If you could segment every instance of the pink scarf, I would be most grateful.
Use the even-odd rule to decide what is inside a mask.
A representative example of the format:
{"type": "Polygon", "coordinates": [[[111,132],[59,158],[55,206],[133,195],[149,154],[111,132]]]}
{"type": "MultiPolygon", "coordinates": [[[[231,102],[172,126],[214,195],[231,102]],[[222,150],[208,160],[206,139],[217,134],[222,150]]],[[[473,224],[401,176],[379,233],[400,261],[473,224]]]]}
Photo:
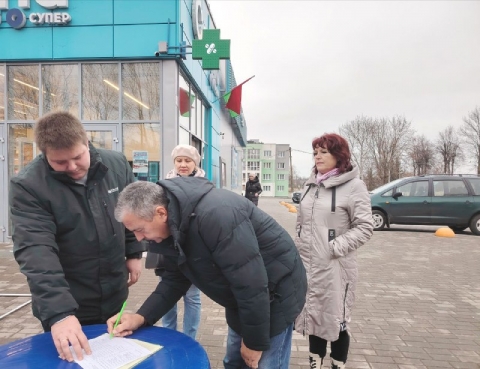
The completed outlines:
{"type": "Polygon", "coordinates": [[[331,177],[339,174],[339,172],[338,168],[335,168],[330,171],[324,174],[321,174],[319,171],[317,174],[316,181],[319,186],[321,182],[331,177]]]}

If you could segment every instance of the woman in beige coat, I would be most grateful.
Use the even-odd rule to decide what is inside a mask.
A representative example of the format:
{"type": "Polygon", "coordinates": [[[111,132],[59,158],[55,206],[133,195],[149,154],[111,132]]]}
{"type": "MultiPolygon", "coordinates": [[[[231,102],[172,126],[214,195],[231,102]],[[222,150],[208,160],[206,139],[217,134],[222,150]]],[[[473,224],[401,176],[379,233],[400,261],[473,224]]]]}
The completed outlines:
{"type": "Polygon", "coordinates": [[[357,265],[357,249],[371,238],[373,228],[370,198],[364,182],[358,178],[358,169],[352,165],[348,143],[344,138],[336,134],[326,134],[312,141],[315,163],[310,179],[306,182],[300,204],[297,221],[297,235],[295,241],[307,272],[308,286],[305,306],[295,322],[296,331],[309,336],[310,352],[310,368],[320,368],[326,355],[327,340],[331,342],[331,355],[332,368],[344,368],[347,358],[350,339],[348,327],[355,298],[355,291],[358,274],[357,265]]]}

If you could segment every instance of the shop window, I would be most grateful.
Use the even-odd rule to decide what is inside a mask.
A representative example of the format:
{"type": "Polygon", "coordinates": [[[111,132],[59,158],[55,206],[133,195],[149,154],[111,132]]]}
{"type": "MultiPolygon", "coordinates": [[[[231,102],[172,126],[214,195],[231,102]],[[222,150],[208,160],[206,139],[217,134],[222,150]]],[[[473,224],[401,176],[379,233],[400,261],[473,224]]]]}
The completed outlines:
{"type": "Polygon", "coordinates": [[[122,65],[122,97],[123,119],[128,120],[160,120],[160,63],[129,63],[122,65]]]}
{"type": "Polygon", "coordinates": [[[220,156],[221,170],[221,179],[220,188],[225,188],[227,185],[227,167],[225,162],[220,156]]]}
{"type": "Polygon", "coordinates": [[[39,154],[39,152],[34,141],[33,124],[27,123],[23,124],[8,124],[8,143],[9,141],[8,150],[9,150],[8,155],[9,160],[8,167],[9,178],[16,176],[19,172],[39,154]]]}
{"type": "Polygon", "coordinates": [[[190,144],[192,146],[196,148],[199,153],[201,158],[200,167],[202,166],[203,156],[202,143],[197,137],[193,137],[192,135],[192,140],[190,144]]]}
{"type": "Polygon", "coordinates": [[[190,91],[190,87],[183,77],[180,74],[179,79],[178,106],[179,110],[179,122],[180,126],[184,127],[185,129],[190,130],[190,119],[192,104],[193,103],[192,96],[190,91]]]}
{"type": "Polygon", "coordinates": [[[14,120],[36,120],[39,116],[39,68],[37,64],[33,66],[8,66],[8,83],[9,87],[8,92],[8,118],[14,120]]]}
{"type": "Polygon", "coordinates": [[[119,77],[118,64],[82,64],[82,116],[84,120],[118,120],[119,118],[119,77]]]}
{"type": "Polygon", "coordinates": [[[6,107],[5,100],[5,78],[6,74],[4,65],[0,65],[0,120],[5,120],[5,105],[6,107]]]}
{"type": "Polygon", "coordinates": [[[180,127],[179,130],[179,144],[191,145],[190,144],[190,135],[188,131],[180,127]]]}
{"type": "Polygon", "coordinates": [[[204,121],[203,112],[203,105],[201,100],[197,95],[195,106],[195,122],[192,121],[192,127],[195,126],[195,129],[192,128],[192,130],[196,136],[202,138],[203,136],[203,131],[202,133],[203,127],[203,119],[204,121]]]}
{"type": "Polygon", "coordinates": [[[133,124],[123,124],[123,152],[129,162],[132,166],[134,174],[137,180],[143,180],[153,182],[160,180],[161,166],[161,142],[160,124],[148,123],[135,123],[133,124]]]}
{"type": "Polygon", "coordinates": [[[108,150],[112,150],[113,148],[113,133],[112,131],[104,130],[95,130],[87,129],[86,134],[87,132],[87,137],[89,141],[94,147],[107,149],[108,150]]]}
{"type": "Polygon", "coordinates": [[[78,78],[79,68],[78,64],[58,64],[54,65],[42,65],[41,82],[42,86],[43,108],[43,112],[46,113],[57,110],[69,111],[69,112],[78,117],[79,109],[79,87],[78,78]]]}
{"type": "Polygon", "coordinates": [[[205,115],[205,109],[202,100],[181,74],[179,78],[178,105],[179,113],[179,125],[190,131],[190,133],[201,139],[204,137],[205,115]]]}

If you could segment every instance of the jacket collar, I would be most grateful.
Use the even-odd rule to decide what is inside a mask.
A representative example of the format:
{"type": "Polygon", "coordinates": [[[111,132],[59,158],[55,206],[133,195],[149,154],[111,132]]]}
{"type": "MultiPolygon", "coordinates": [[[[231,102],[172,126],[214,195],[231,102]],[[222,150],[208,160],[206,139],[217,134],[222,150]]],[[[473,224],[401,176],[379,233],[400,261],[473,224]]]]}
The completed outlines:
{"type": "Polygon", "coordinates": [[[179,177],[157,182],[164,190],[169,202],[167,207],[168,215],[168,223],[174,248],[179,251],[179,257],[178,264],[180,265],[186,261],[186,257],[183,251],[182,246],[184,245],[189,228],[191,219],[197,215],[194,212],[196,206],[204,196],[214,188],[213,184],[205,178],[199,177],[179,177]]]}
{"type": "MultiPolygon", "coordinates": [[[[105,176],[108,171],[108,167],[103,164],[102,159],[99,153],[95,147],[89,142],[90,162],[90,166],[88,171],[88,175],[87,182],[90,182],[92,180],[101,180],[105,176]]],[[[64,172],[56,171],[50,166],[44,154],[41,154],[45,163],[49,169],[52,176],[55,179],[65,183],[75,183],[75,181],[64,172]]]]}
{"type": "MultiPolygon", "coordinates": [[[[351,171],[345,172],[339,175],[331,177],[321,182],[320,186],[324,186],[325,188],[329,188],[337,186],[349,181],[354,178],[359,176],[359,171],[357,166],[353,165],[353,169],[351,171]]],[[[305,184],[305,186],[317,185],[316,178],[315,169],[313,169],[310,177],[305,184]]]]}

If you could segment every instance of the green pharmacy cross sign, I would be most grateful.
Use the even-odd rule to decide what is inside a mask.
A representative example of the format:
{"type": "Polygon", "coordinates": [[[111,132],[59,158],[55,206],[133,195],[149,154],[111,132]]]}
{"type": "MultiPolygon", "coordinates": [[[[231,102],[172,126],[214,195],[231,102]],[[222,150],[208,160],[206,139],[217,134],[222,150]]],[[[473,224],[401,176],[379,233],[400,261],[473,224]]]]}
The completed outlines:
{"type": "Polygon", "coordinates": [[[201,40],[193,40],[192,49],[192,59],[202,59],[202,68],[205,70],[219,70],[219,59],[230,59],[230,40],[220,40],[220,29],[211,29],[209,30],[203,30],[203,36],[201,40]]]}

